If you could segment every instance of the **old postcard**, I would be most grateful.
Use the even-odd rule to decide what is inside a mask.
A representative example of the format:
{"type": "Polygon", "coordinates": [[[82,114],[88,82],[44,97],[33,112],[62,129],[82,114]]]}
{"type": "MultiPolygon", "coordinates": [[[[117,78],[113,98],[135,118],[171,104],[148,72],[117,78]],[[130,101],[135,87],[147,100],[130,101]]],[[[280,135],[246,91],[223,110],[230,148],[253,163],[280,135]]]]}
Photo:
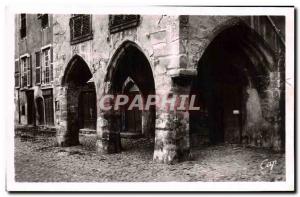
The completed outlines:
{"type": "Polygon", "coordinates": [[[13,110],[8,138],[9,146],[7,172],[7,190],[12,191],[220,191],[294,191],[294,9],[289,7],[196,7],[86,8],[64,8],[63,12],[52,8],[17,8],[8,7],[7,12],[8,30],[11,36],[9,43],[14,53],[9,55],[11,85],[13,110]]]}

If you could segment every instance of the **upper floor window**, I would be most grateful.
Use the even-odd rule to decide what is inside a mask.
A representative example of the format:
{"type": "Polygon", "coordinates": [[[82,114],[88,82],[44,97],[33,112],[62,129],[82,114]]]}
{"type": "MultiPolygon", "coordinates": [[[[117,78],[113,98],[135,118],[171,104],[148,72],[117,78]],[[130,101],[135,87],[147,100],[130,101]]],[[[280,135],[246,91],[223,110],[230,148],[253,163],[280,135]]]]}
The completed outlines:
{"type": "Polygon", "coordinates": [[[109,27],[110,33],[114,33],[122,31],[126,29],[135,27],[139,25],[140,19],[140,15],[109,15],[109,27]]]}
{"type": "Polygon", "coordinates": [[[30,57],[28,56],[24,56],[26,57],[22,57],[20,61],[21,61],[21,81],[22,87],[26,87],[31,85],[31,72],[30,57]]]}
{"type": "Polygon", "coordinates": [[[92,26],[91,15],[77,14],[73,14],[70,20],[70,28],[71,44],[75,44],[92,39],[93,38],[92,31],[92,26]]]}
{"type": "Polygon", "coordinates": [[[43,66],[42,64],[44,75],[43,73],[44,79],[44,83],[46,83],[46,84],[51,82],[52,80],[53,82],[53,67],[52,63],[51,50],[50,48],[47,48],[42,51],[42,55],[43,61],[42,60],[43,66]]]}
{"type": "Polygon", "coordinates": [[[41,63],[40,56],[40,51],[39,51],[35,53],[35,68],[36,80],[36,84],[40,84],[41,82],[41,68],[40,61],[41,63]]]}
{"type": "Polygon", "coordinates": [[[21,14],[20,17],[21,22],[20,20],[21,23],[20,30],[20,36],[21,38],[25,38],[26,36],[26,14],[21,14]]]}
{"type": "Polygon", "coordinates": [[[48,14],[37,14],[39,20],[40,18],[41,22],[41,26],[43,29],[47,27],[48,27],[49,20],[48,15],[48,14]]]}

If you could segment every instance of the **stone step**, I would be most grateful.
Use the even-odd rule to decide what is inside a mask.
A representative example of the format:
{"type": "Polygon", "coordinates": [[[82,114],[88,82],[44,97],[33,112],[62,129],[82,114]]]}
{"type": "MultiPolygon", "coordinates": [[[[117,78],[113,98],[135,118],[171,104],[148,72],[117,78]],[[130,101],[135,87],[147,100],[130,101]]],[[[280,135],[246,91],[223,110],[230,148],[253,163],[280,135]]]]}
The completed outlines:
{"type": "Polygon", "coordinates": [[[139,138],[143,137],[143,134],[142,133],[130,132],[121,132],[120,134],[121,138],[136,138],[134,139],[139,138]]]}
{"type": "Polygon", "coordinates": [[[83,129],[79,129],[79,133],[82,135],[95,135],[96,134],[96,130],[95,129],[85,128],[81,128],[83,129]]]}

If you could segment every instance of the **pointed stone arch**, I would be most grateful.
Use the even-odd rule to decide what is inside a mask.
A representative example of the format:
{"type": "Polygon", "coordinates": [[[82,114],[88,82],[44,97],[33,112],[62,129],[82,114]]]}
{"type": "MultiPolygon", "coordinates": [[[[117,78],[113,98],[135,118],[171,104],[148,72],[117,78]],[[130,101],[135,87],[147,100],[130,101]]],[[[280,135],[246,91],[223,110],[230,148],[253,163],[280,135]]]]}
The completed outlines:
{"type": "MultiPolygon", "coordinates": [[[[233,143],[243,143],[258,146],[278,148],[274,139],[279,137],[278,127],[272,126],[280,124],[278,118],[279,114],[276,110],[278,104],[272,95],[276,90],[272,89],[275,85],[273,80],[276,69],[276,56],[274,52],[261,36],[241,20],[236,19],[230,20],[214,29],[205,48],[202,53],[197,66],[198,74],[197,78],[193,83],[191,94],[203,94],[199,98],[199,105],[202,101],[206,105],[207,111],[203,111],[203,114],[208,114],[206,118],[200,115],[191,113],[190,124],[190,131],[196,131],[197,127],[201,128],[199,117],[207,120],[207,127],[209,131],[209,140],[211,143],[231,141],[233,143]],[[270,120],[272,115],[276,117],[277,120],[270,120]],[[232,117],[232,120],[227,119],[224,117],[232,117]],[[230,121],[238,122],[231,125],[230,121]],[[216,132],[223,130],[222,134],[216,132]],[[232,107],[224,107],[232,104],[232,107]],[[230,136],[226,139],[227,133],[230,136]],[[228,85],[227,89],[224,85],[228,85]],[[224,132],[227,128],[228,132],[224,132]],[[217,102],[216,98],[220,99],[217,102]],[[235,99],[240,101],[234,101],[235,99]]],[[[190,139],[196,139],[192,134],[190,139]]]]}
{"type": "MultiPolygon", "coordinates": [[[[138,87],[143,98],[146,98],[150,94],[155,94],[155,83],[151,65],[148,59],[138,45],[131,41],[124,41],[115,52],[111,59],[106,71],[106,75],[104,81],[105,85],[102,96],[109,95],[115,95],[122,94],[122,89],[128,78],[130,78],[138,87]]],[[[103,151],[110,153],[119,152],[121,149],[120,132],[120,128],[122,128],[121,116],[121,112],[112,110],[104,111],[100,109],[100,115],[98,123],[98,136],[97,147],[99,147],[99,151],[103,151]]],[[[143,121],[143,133],[147,136],[154,136],[155,128],[155,107],[151,107],[149,111],[143,111],[143,119],[148,121],[143,121]]]]}
{"type": "Polygon", "coordinates": [[[92,116],[88,118],[94,123],[88,125],[95,125],[88,129],[96,129],[96,98],[95,87],[92,73],[89,68],[88,64],[85,62],[83,58],[78,55],[74,55],[69,62],[64,70],[64,74],[61,81],[60,98],[61,113],[60,116],[60,124],[59,129],[57,135],[58,144],[61,146],[70,146],[79,144],[79,130],[87,127],[85,124],[85,115],[92,116]],[[84,113],[87,109],[89,113],[84,113]]]}
{"type": "Polygon", "coordinates": [[[88,65],[82,57],[76,54],[76,55],[73,56],[67,65],[64,71],[64,74],[61,81],[61,85],[64,86],[65,86],[72,81],[76,82],[77,79],[80,84],[80,82],[85,83],[83,82],[87,81],[93,77],[92,73],[90,70],[88,65]],[[83,73],[79,73],[80,70],[83,73]],[[75,78],[77,77],[78,79],[75,78]]]}

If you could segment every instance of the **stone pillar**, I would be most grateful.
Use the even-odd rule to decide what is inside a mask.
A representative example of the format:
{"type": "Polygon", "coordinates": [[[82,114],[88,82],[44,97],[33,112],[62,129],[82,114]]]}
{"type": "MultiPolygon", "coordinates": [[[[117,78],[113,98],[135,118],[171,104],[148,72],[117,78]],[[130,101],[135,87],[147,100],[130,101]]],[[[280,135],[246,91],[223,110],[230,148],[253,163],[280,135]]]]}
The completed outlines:
{"type": "MultiPolygon", "coordinates": [[[[189,121],[189,114],[188,110],[180,111],[165,110],[161,109],[157,111],[156,125],[155,138],[155,147],[153,159],[157,162],[170,164],[175,163],[181,161],[188,160],[190,156],[189,121]]],[[[192,79],[197,73],[196,70],[178,69],[168,73],[172,80],[172,86],[169,96],[178,95],[189,95],[192,79]]]]}
{"type": "Polygon", "coordinates": [[[144,136],[149,138],[154,137],[155,132],[155,109],[151,108],[149,109],[151,110],[144,110],[142,113],[142,133],[144,136]]]}
{"type": "Polygon", "coordinates": [[[121,114],[122,114],[121,110],[115,111],[111,108],[112,109],[108,110],[101,109],[102,102],[107,104],[112,107],[114,106],[113,100],[102,101],[102,100],[105,95],[109,95],[112,94],[111,82],[106,82],[103,87],[103,91],[102,95],[97,98],[97,115],[97,132],[96,151],[100,153],[107,153],[105,154],[113,153],[117,153],[121,151],[121,143],[120,132],[122,128],[121,127],[121,114]]]}
{"type": "Polygon", "coordinates": [[[266,92],[267,92],[267,97],[266,97],[268,105],[268,112],[264,114],[266,116],[266,120],[270,123],[271,127],[272,134],[271,136],[272,140],[271,145],[273,150],[276,151],[281,151],[283,147],[282,145],[283,141],[281,133],[281,126],[282,122],[281,118],[285,118],[281,116],[281,110],[282,110],[280,105],[281,103],[281,85],[280,72],[276,71],[274,72],[270,72],[270,79],[269,86],[266,92]]]}
{"type": "Polygon", "coordinates": [[[121,140],[120,136],[121,122],[121,114],[117,112],[110,111],[102,113],[99,118],[98,116],[97,123],[97,137],[96,146],[97,152],[102,153],[117,153],[121,151],[121,140]]]}
{"type": "Polygon", "coordinates": [[[67,94],[72,92],[66,87],[62,87],[60,90],[59,98],[60,102],[60,118],[56,136],[57,140],[57,144],[60,146],[69,146],[78,145],[79,143],[78,128],[76,131],[76,126],[74,128],[74,124],[76,125],[76,121],[73,117],[74,117],[74,113],[72,116],[71,112],[77,110],[75,109],[69,109],[71,105],[67,102],[70,102],[70,98],[67,98],[74,95],[69,95],[67,94]]]}

